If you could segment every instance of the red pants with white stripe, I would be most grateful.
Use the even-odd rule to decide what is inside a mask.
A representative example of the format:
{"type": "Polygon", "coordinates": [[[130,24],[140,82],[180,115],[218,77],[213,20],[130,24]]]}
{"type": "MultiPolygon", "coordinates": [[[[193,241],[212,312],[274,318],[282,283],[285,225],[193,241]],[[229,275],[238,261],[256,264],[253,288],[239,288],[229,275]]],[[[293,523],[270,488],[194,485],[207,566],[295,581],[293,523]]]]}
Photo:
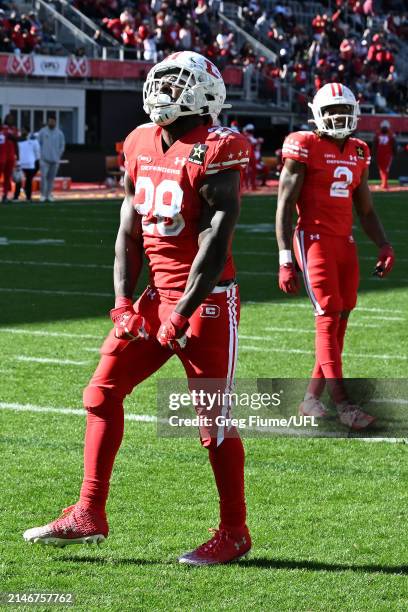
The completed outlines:
{"type": "Polygon", "coordinates": [[[303,273],[305,287],[317,315],[329,314],[352,310],[356,305],[359,280],[359,269],[356,245],[352,236],[348,237],[332,236],[296,229],[294,236],[294,250],[297,261],[303,273]]]}
{"type": "MultiPolygon", "coordinates": [[[[81,504],[103,512],[108,496],[110,478],[116,454],[122,441],[124,420],[123,399],[133,388],[160,368],[175,353],[157,343],[156,335],[161,323],[167,319],[180,298],[181,291],[147,288],[135,306],[136,311],[143,315],[152,327],[149,340],[126,341],[116,339],[112,330],[102,347],[100,362],[89,384],[84,391],[84,404],[88,412],[84,456],[84,477],[80,498],[81,504]]],[[[237,351],[237,331],[239,319],[239,298],[237,285],[233,284],[230,288],[219,287],[207,298],[190,319],[187,344],[184,349],[177,348],[176,354],[182,362],[189,380],[189,388],[197,391],[208,390],[208,379],[216,379],[211,382],[211,392],[230,392],[235,370],[237,351]]],[[[244,451],[242,443],[235,428],[227,430],[215,421],[216,413],[228,417],[229,406],[221,405],[211,412],[214,424],[199,429],[202,445],[208,448],[209,457],[219,495],[220,507],[220,527],[241,533],[246,521],[246,509],[244,487],[244,451]]],[[[197,412],[201,412],[204,407],[198,407],[197,412]]]]}
{"type": "MultiPolygon", "coordinates": [[[[238,343],[238,327],[240,312],[239,290],[236,284],[229,289],[221,288],[221,292],[211,294],[190,318],[190,328],[187,333],[188,339],[185,348],[174,351],[162,347],[155,338],[160,326],[170,315],[181,296],[181,292],[173,290],[159,290],[148,287],[135,305],[135,310],[145,318],[151,327],[150,340],[129,341],[116,339],[113,329],[101,348],[101,359],[90,382],[90,387],[106,388],[121,401],[140,383],[159,369],[175,352],[182,363],[186,372],[190,388],[200,390],[200,379],[217,379],[220,392],[231,391],[235,371],[238,343]]],[[[213,438],[217,438],[217,445],[221,443],[224,437],[224,428],[214,425],[212,429],[200,428],[200,437],[203,445],[208,446],[213,438]]],[[[220,415],[225,407],[220,406],[220,415]]]]}

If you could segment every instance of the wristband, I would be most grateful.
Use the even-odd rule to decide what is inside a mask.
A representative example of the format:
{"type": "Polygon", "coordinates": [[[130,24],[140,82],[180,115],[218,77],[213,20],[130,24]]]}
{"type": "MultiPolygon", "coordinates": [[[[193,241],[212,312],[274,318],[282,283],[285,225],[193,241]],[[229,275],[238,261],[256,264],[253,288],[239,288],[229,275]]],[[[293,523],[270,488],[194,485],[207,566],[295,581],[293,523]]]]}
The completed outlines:
{"type": "Polygon", "coordinates": [[[287,249],[289,250],[280,250],[279,253],[279,265],[283,265],[292,263],[292,255],[291,250],[287,249]]]}
{"type": "Polygon", "coordinates": [[[171,314],[170,319],[171,323],[173,324],[176,329],[180,329],[180,330],[188,326],[188,318],[180,314],[175,311],[174,310],[171,314]]]}
{"type": "Polygon", "coordinates": [[[117,296],[115,299],[115,308],[129,307],[129,309],[132,309],[133,305],[133,303],[131,299],[127,297],[123,296],[117,296]]]}

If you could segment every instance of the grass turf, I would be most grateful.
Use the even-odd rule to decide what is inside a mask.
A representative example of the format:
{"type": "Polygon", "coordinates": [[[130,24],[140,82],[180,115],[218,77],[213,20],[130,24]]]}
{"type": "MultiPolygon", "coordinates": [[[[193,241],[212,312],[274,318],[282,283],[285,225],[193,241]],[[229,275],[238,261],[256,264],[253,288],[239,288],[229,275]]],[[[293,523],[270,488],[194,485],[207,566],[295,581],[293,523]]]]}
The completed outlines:
{"type": "MultiPolygon", "coordinates": [[[[178,566],[176,556],[206,539],[206,528],[217,524],[216,494],[205,452],[194,439],[172,440],[157,438],[154,424],[127,421],[125,439],[116,463],[108,509],[111,528],[109,540],[100,549],[75,547],[59,550],[25,545],[20,534],[28,527],[46,522],[76,499],[81,478],[84,419],[79,415],[24,412],[9,409],[27,405],[81,409],[81,391],[97,362],[99,341],[111,326],[105,312],[111,307],[111,270],[113,243],[118,221],[119,203],[96,202],[4,207],[0,210],[1,232],[9,242],[0,246],[0,298],[2,302],[1,427],[2,470],[1,479],[1,591],[74,591],[77,610],[237,610],[251,607],[255,610],[406,610],[408,606],[406,523],[406,485],[408,474],[405,445],[338,440],[250,439],[246,441],[248,511],[255,546],[251,558],[236,565],[195,569],[178,566]],[[21,360],[29,358],[74,361],[66,364],[21,360]]],[[[234,245],[243,299],[238,377],[307,377],[313,364],[313,316],[304,295],[291,301],[276,289],[277,252],[273,236],[274,198],[254,197],[245,199],[234,245]]],[[[391,277],[381,282],[371,276],[377,252],[356,229],[361,261],[361,287],[358,309],[353,313],[346,340],[345,375],[395,378],[405,376],[407,362],[405,340],[407,288],[405,195],[401,194],[375,194],[375,203],[395,247],[398,262],[391,277]]],[[[183,377],[181,366],[174,358],[127,400],[126,412],[154,415],[156,378],[183,377]]]]}

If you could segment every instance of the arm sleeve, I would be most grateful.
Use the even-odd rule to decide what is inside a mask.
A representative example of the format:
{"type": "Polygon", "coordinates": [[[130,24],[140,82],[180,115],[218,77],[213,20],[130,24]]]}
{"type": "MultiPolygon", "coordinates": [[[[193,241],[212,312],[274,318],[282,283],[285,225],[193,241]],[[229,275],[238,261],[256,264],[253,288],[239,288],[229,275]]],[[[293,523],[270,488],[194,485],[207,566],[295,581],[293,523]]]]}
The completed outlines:
{"type": "Polygon", "coordinates": [[[250,146],[246,139],[238,134],[231,133],[229,136],[223,137],[216,143],[214,143],[214,148],[211,152],[206,163],[203,174],[205,176],[214,174],[230,169],[238,170],[242,173],[248,163],[250,154],[250,146]]]}
{"type": "Polygon", "coordinates": [[[307,165],[309,158],[309,150],[308,133],[296,132],[287,136],[283,144],[282,151],[282,159],[290,158],[303,163],[307,165]]]}

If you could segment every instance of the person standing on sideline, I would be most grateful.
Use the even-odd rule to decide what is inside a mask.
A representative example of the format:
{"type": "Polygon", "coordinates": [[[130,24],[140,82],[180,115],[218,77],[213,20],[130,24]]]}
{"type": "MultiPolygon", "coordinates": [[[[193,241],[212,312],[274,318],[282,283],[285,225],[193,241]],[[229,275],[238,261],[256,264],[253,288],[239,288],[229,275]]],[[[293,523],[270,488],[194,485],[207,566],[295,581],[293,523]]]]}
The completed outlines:
{"type": "MultiPolygon", "coordinates": [[[[25,176],[25,183],[24,188],[27,202],[31,202],[32,188],[32,182],[35,175],[39,168],[40,150],[39,142],[33,138],[28,138],[29,134],[27,129],[23,129],[22,132],[20,141],[18,143],[19,165],[25,176]]],[[[16,187],[13,200],[18,200],[20,193],[21,183],[16,183],[16,187]]]]}
{"type": "Polygon", "coordinates": [[[387,120],[383,120],[380,125],[380,132],[376,134],[374,142],[374,151],[380,176],[381,182],[380,188],[384,189],[388,189],[388,177],[393,158],[396,151],[396,140],[390,128],[390,122],[387,120]]]}
{"type": "Polygon", "coordinates": [[[4,150],[2,154],[2,162],[1,162],[3,173],[3,190],[2,203],[8,203],[8,194],[11,188],[11,179],[17,155],[17,141],[19,134],[17,129],[14,124],[14,117],[10,113],[5,117],[4,124],[0,129],[2,137],[4,150]]]}
{"type": "Polygon", "coordinates": [[[47,126],[43,127],[39,132],[38,138],[41,149],[40,165],[41,169],[41,194],[40,201],[42,202],[55,200],[52,195],[54,181],[57,173],[60,160],[65,148],[65,138],[63,132],[56,127],[56,121],[55,117],[50,116],[47,122],[47,126]]]}

